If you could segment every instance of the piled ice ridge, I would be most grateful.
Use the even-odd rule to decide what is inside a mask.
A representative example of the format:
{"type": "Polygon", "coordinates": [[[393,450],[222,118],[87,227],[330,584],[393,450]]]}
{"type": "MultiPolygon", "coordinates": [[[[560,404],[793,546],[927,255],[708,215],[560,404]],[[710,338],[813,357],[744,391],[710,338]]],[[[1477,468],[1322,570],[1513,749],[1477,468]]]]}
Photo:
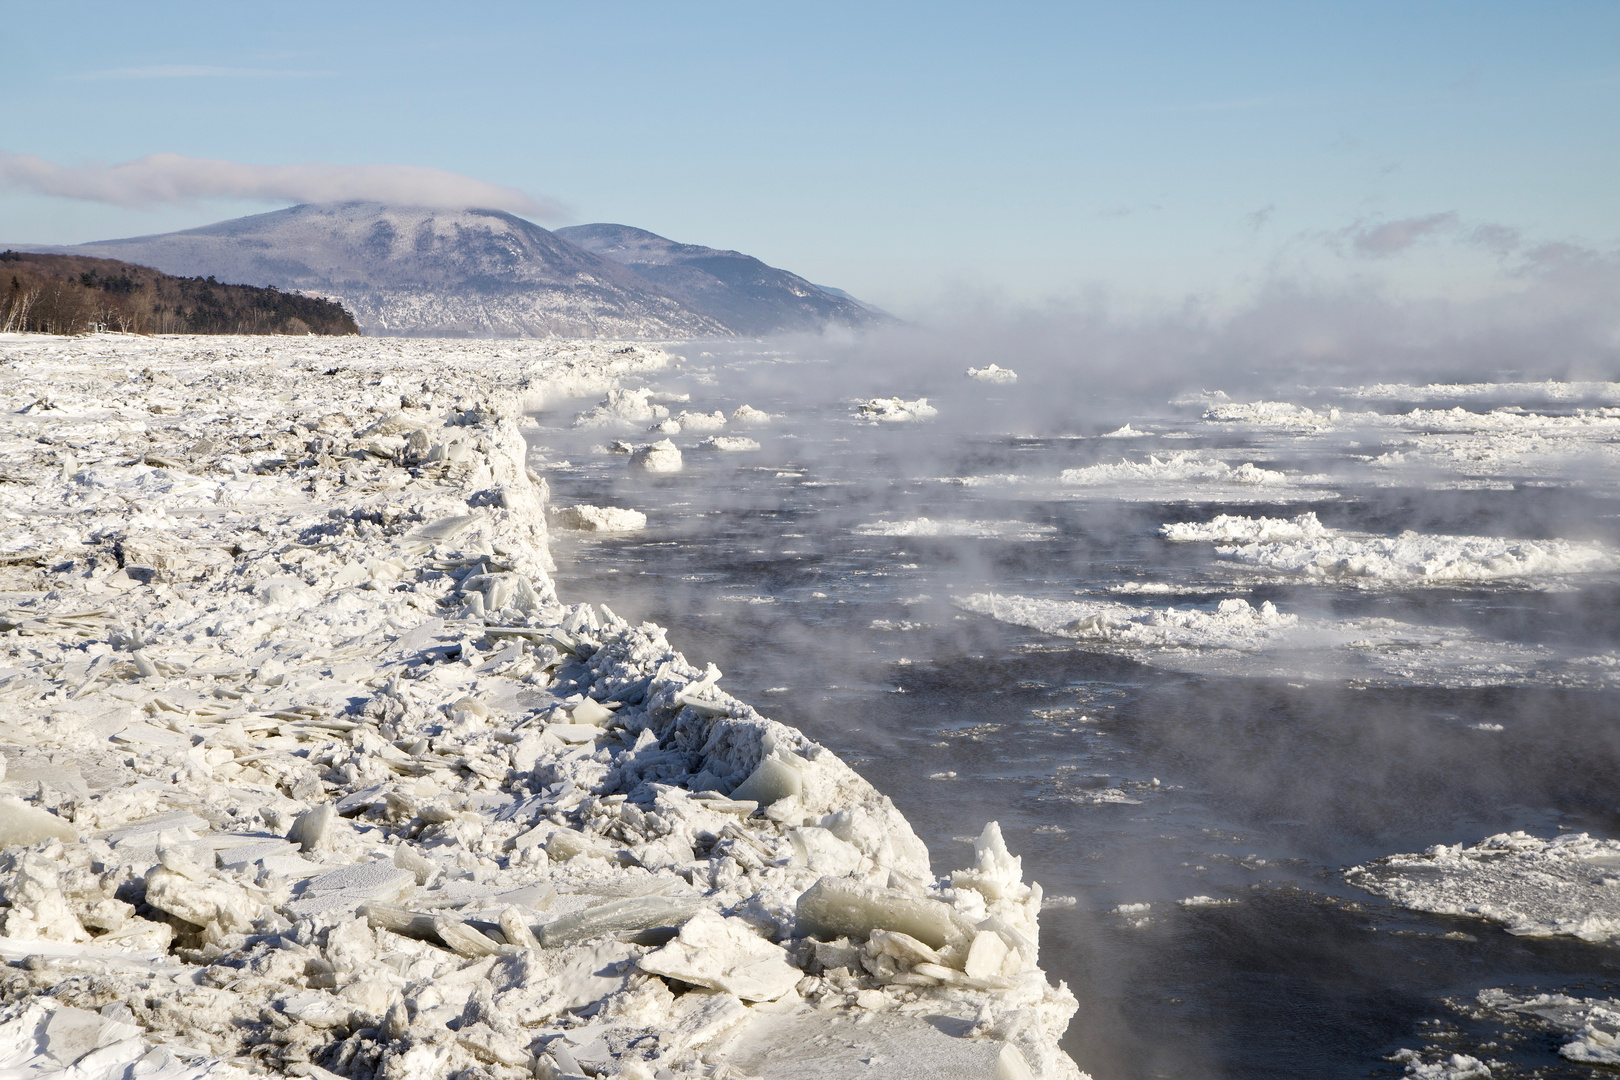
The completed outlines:
{"type": "MultiPolygon", "coordinates": [[[[657,350],[576,343],[0,337],[0,510],[7,522],[0,572],[0,900],[0,954],[13,963],[0,997],[0,1061],[30,1075],[194,1077],[246,1073],[393,1078],[779,1075],[785,1064],[815,1057],[830,1075],[852,1075],[878,1054],[915,1074],[1078,1077],[1056,1043],[1076,1003],[1038,969],[1040,895],[990,825],[970,869],[936,879],[925,848],[893,805],[830,752],[719,690],[720,671],[690,665],[653,624],[630,625],[605,608],[560,603],[548,571],[544,482],[524,468],[523,411],[554,395],[601,394],[666,362],[657,350]]],[[[621,414],[650,404],[650,393],[608,397],[621,414]]]]}
{"type": "Polygon", "coordinates": [[[1178,523],[1162,526],[1163,535],[1175,542],[1207,541],[1225,545],[1216,548],[1221,557],[1258,568],[1317,579],[1347,579],[1404,586],[1563,576],[1620,569],[1620,558],[1600,544],[1561,540],[1516,540],[1489,537],[1433,535],[1407,531],[1393,538],[1343,532],[1323,526],[1311,512],[1289,520],[1221,515],[1206,523],[1178,523]]]}
{"type": "Polygon", "coordinates": [[[858,417],[868,420],[898,422],[922,420],[937,416],[938,410],[929,405],[926,398],[908,401],[895,397],[884,399],[870,399],[858,403],[855,410],[858,417]]]}
{"type": "Polygon", "coordinates": [[[982,368],[969,368],[966,373],[969,377],[980,381],[1005,384],[1016,382],[1018,376],[1016,372],[992,363],[982,368]]]}
{"type": "Polygon", "coordinates": [[[1351,883],[1416,911],[1480,918],[1503,924],[1509,933],[1525,936],[1566,935],[1593,942],[1620,940],[1620,841],[1596,839],[1585,833],[1569,833],[1545,841],[1520,831],[1492,836],[1472,847],[1437,845],[1423,854],[1394,855],[1346,872],[1351,883]]]}

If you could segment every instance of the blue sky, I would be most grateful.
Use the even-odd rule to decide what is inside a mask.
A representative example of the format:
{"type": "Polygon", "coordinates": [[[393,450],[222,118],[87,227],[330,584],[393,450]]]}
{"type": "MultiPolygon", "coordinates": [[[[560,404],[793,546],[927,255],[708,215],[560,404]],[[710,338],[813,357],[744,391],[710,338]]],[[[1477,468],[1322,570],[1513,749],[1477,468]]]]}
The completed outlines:
{"type": "MultiPolygon", "coordinates": [[[[310,162],[428,166],[515,188],[564,208],[542,225],[618,220],[681,240],[738,249],[904,312],[967,289],[1022,301],[1103,293],[1125,302],[1238,299],[1275,280],[1376,282],[1405,295],[1475,295],[1513,286],[1543,244],[1614,252],[1620,232],[1620,3],[817,4],[218,4],[9,3],[0,39],[0,152],[74,167],[163,153],[264,165],[310,162]]],[[[286,203],[205,197],[135,207],[42,194],[14,185],[0,192],[0,241],[65,243],[186,227],[286,203]]]]}

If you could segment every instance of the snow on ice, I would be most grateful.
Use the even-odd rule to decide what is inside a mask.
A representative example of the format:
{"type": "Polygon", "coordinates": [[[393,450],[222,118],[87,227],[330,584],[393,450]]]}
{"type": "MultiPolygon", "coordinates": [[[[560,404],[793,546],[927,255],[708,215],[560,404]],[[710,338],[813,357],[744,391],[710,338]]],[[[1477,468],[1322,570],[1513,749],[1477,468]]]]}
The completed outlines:
{"type": "Polygon", "coordinates": [[[1421,854],[1393,855],[1346,872],[1349,882],[1412,910],[1482,919],[1501,924],[1511,934],[1536,937],[1570,936],[1595,943],[1620,939],[1620,841],[1597,839],[1585,833],[1566,833],[1546,841],[1520,831],[1492,836],[1473,846],[1438,845],[1421,854]]]}
{"type": "MultiPolygon", "coordinates": [[[[0,513],[6,521],[0,577],[0,731],[8,774],[0,789],[0,954],[14,963],[0,996],[0,1070],[36,1076],[185,1078],[277,1073],[424,1080],[461,1073],[491,1077],[775,1075],[783,1062],[815,1061],[826,1075],[849,1075],[878,1053],[923,1075],[1080,1077],[1058,1044],[1076,1001],[1039,969],[1040,896],[992,823],[977,842],[973,866],[942,877],[896,807],[829,751],[724,692],[718,668],[690,665],[659,627],[559,597],[547,548],[546,482],[525,467],[524,414],[553,399],[602,397],[578,423],[639,430],[668,419],[667,396],[633,386],[670,362],[660,350],[599,342],[0,337],[0,513]]],[[[558,515],[570,527],[620,527],[634,512],[576,505],[558,515]]],[[[662,469],[668,456],[657,442],[638,460],[662,469]]],[[[728,423],[760,423],[764,414],[738,409],[728,423]]]]}

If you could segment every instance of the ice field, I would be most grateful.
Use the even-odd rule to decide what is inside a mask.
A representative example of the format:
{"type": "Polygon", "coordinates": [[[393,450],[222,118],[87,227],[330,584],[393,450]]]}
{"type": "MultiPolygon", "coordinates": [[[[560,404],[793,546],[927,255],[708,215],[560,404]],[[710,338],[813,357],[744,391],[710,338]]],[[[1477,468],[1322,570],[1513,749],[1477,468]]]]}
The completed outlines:
{"type": "MultiPolygon", "coordinates": [[[[690,663],[659,625],[629,621],[552,576],[544,476],[525,467],[526,411],[587,394],[628,410],[619,382],[656,377],[671,361],[657,348],[603,344],[102,337],[0,339],[0,633],[0,900],[0,952],[10,965],[0,998],[0,1069],[13,1076],[192,1078],[260,1073],[323,1077],[784,1077],[837,1074],[888,1060],[887,1075],[1080,1076],[1056,1043],[1076,1005],[1039,967],[1041,886],[1027,881],[993,821],[943,876],[897,806],[833,753],[732,695],[713,662],[690,663]]],[[[625,458],[652,476],[674,473],[682,451],[660,439],[625,458]]],[[[635,516],[574,510],[557,516],[573,527],[623,529],[635,516]]]]}

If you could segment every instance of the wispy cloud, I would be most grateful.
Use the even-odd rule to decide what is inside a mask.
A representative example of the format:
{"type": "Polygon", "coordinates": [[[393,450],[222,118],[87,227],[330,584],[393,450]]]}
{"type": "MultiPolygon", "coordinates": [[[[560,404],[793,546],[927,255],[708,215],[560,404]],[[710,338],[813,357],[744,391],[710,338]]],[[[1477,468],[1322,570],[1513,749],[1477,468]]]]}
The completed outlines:
{"type": "Polygon", "coordinates": [[[1455,229],[1459,225],[1458,215],[1453,211],[1443,212],[1371,224],[1358,222],[1341,231],[1340,237],[1347,240],[1358,254],[1375,257],[1385,257],[1405,251],[1427,236],[1455,229]]]}
{"type": "Polygon", "coordinates": [[[1273,201],[1245,216],[1245,220],[1253,231],[1258,232],[1272,219],[1278,208],[1277,203],[1273,201]]]}
{"type": "Polygon", "coordinates": [[[332,77],[336,72],[325,71],[231,67],[206,65],[153,65],[148,66],[117,68],[78,74],[69,77],[78,80],[125,80],[211,78],[259,79],[295,79],[332,77]]]}
{"type": "Polygon", "coordinates": [[[1161,203],[1142,205],[1134,205],[1122,204],[1099,212],[1098,217],[1104,219],[1120,219],[1141,213],[1157,212],[1164,208],[1161,203]]]}
{"type": "Polygon", "coordinates": [[[140,207],[218,198],[281,202],[324,202],[373,201],[412,206],[498,209],[551,220],[566,216],[566,209],[552,200],[531,195],[519,189],[429,167],[390,164],[346,165],[314,162],[283,165],[262,165],[157,153],[124,163],[62,166],[31,155],[0,152],[0,188],[127,207],[140,207]]]}

